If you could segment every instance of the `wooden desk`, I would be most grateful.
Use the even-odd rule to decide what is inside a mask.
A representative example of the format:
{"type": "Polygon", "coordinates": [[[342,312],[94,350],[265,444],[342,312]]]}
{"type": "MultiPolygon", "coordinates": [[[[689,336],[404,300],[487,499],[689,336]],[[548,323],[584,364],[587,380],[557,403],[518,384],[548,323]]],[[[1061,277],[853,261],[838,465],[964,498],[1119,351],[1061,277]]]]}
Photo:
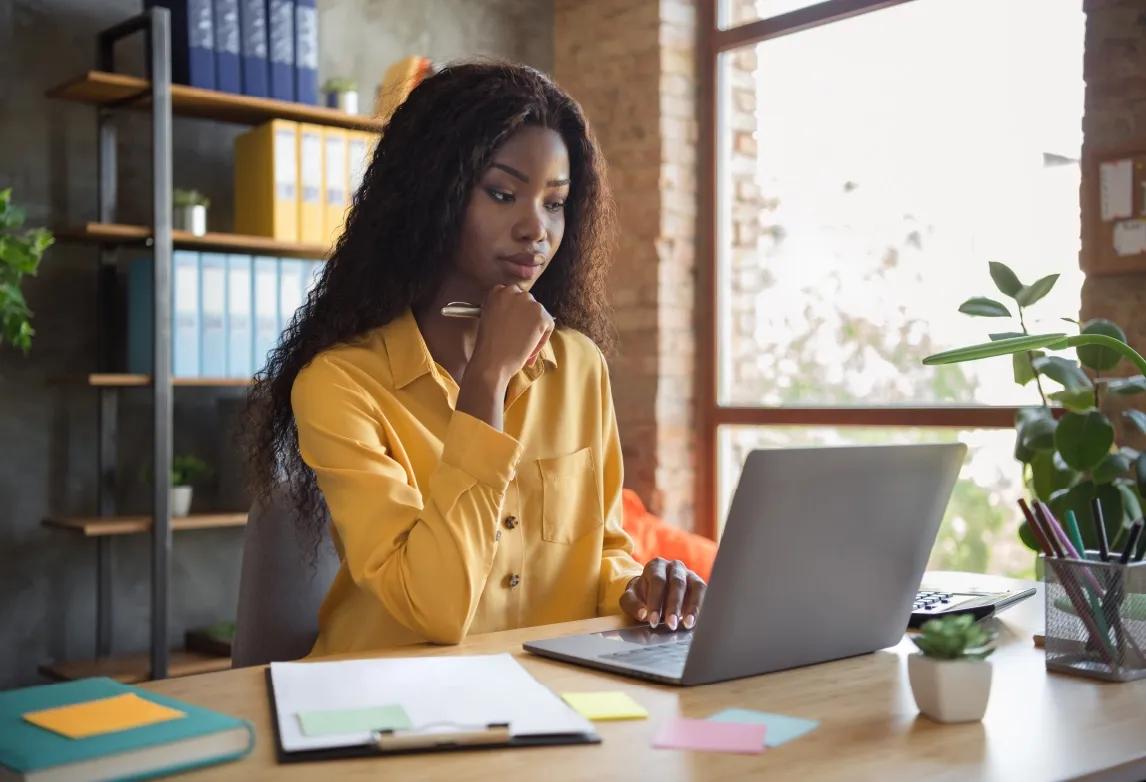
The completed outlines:
{"type": "Polygon", "coordinates": [[[523,640],[621,627],[619,618],[604,618],[472,637],[458,647],[411,647],[384,655],[513,653],[534,676],[555,691],[625,690],[650,710],[650,720],[597,724],[603,745],[483,751],[276,765],[263,668],[249,668],[150,683],[146,688],[251,720],[257,730],[257,744],[245,760],[190,773],[186,778],[259,779],[312,779],[330,774],[352,779],[530,780],[534,779],[649,780],[758,778],[811,780],[1055,780],[1081,777],[1108,780],[1146,779],[1146,681],[1113,684],[1045,672],[1043,652],[1032,645],[1032,634],[1044,626],[1041,593],[1004,613],[998,621],[1001,647],[993,656],[994,681],[990,704],[982,724],[938,725],[917,714],[907,679],[905,657],[914,647],[906,639],[896,647],[857,658],[714,685],[686,688],[654,685],[534,657],[520,650],[523,640]],[[754,757],[653,750],[649,743],[657,727],[671,714],[700,719],[726,707],[743,707],[820,719],[818,731],[754,757]]]}

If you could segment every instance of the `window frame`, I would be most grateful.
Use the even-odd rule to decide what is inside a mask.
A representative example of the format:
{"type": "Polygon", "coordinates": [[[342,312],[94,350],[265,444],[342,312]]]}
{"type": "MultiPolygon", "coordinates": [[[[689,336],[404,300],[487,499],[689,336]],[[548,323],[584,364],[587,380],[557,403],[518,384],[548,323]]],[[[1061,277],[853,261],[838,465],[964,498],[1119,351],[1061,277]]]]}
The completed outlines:
{"type": "Polygon", "coordinates": [[[698,5],[699,58],[698,105],[699,109],[698,246],[699,273],[697,283],[697,413],[699,438],[694,503],[695,510],[694,530],[713,539],[717,531],[718,431],[724,425],[888,426],[976,428],[1013,428],[1018,406],[967,405],[963,406],[747,406],[721,405],[718,400],[718,364],[717,213],[719,206],[719,94],[718,63],[722,53],[916,0],[829,0],[787,13],[721,30],[718,21],[718,0],[702,0],[698,5]]]}

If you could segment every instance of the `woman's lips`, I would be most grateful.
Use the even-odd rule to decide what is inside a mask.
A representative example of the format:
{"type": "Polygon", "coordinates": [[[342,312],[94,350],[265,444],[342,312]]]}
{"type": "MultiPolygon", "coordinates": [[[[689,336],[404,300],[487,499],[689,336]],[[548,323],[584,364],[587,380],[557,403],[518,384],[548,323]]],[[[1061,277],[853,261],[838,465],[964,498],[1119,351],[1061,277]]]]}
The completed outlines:
{"type": "Polygon", "coordinates": [[[501,259],[505,264],[510,274],[515,277],[524,280],[530,280],[537,276],[544,265],[537,256],[527,255],[516,255],[514,256],[505,256],[501,259]]]}

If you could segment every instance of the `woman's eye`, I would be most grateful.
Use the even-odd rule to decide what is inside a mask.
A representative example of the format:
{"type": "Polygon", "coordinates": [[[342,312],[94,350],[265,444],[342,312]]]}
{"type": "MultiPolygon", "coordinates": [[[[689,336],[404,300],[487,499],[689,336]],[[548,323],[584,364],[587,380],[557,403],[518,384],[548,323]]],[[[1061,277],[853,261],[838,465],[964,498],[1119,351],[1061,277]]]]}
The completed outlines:
{"type": "Polygon", "coordinates": [[[514,200],[512,194],[511,194],[493,189],[486,189],[491,198],[500,203],[510,203],[514,200]]]}
{"type": "Polygon", "coordinates": [[[556,213],[562,211],[565,206],[565,201],[557,201],[546,204],[546,209],[552,213],[556,213]]]}

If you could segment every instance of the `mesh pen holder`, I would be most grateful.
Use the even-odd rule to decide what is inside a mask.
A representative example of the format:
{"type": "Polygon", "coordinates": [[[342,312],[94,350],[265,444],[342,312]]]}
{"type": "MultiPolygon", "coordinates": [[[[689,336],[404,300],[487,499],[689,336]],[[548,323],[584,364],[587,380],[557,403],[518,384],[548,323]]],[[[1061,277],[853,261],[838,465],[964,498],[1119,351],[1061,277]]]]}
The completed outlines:
{"type": "Polygon", "coordinates": [[[1146,562],[1123,564],[1102,561],[1096,552],[1087,551],[1087,561],[1042,557],[1046,598],[1045,621],[1045,646],[1047,670],[1122,682],[1146,677],[1146,562]]]}

